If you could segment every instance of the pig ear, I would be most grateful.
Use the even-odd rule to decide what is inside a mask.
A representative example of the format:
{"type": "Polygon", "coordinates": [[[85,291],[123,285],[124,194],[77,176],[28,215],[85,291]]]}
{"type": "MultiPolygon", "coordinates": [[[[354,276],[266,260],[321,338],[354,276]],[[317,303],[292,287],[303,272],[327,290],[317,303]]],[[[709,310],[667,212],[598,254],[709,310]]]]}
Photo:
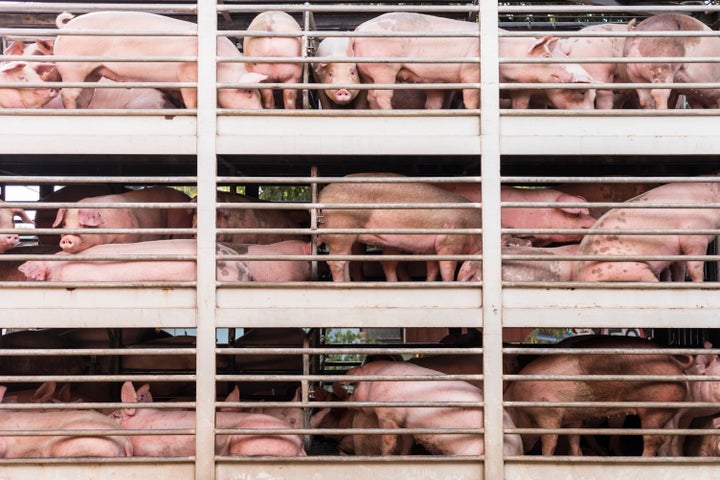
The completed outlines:
{"type": "Polygon", "coordinates": [[[36,45],[39,51],[44,55],[54,55],[54,44],[53,40],[41,39],[36,41],[36,45]]]}
{"type": "Polygon", "coordinates": [[[321,73],[327,68],[328,64],[329,63],[320,63],[319,65],[318,63],[315,69],[315,72],[319,74],[321,73]]]}
{"type": "Polygon", "coordinates": [[[240,398],[239,395],[239,389],[236,385],[233,389],[227,396],[225,399],[226,402],[238,402],[240,398]]]}
{"type": "Polygon", "coordinates": [[[153,401],[152,395],[150,391],[150,387],[149,384],[144,384],[137,390],[136,394],[136,398],[138,402],[143,403],[152,403],[153,401]]]}
{"type": "Polygon", "coordinates": [[[33,392],[32,401],[36,403],[43,403],[51,399],[55,392],[56,386],[56,382],[45,382],[33,392]]]}
{"type": "Polygon", "coordinates": [[[4,395],[5,395],[7,388],[6,386],[0,386],[0,403],[2,403],[4,395]]]}
{"type": "Polygon", "coordinates": [[[7,73],[12,72],[16,70],[21,70],[28,66],[26,62],[13,61],[11,62],[7,62],[0,64],[0,72],[7,73]]]}
{"type": "Polygon", "coordinates": [[[133,385],[129,380],[123,384],[121,391],[121,399],[123,403],[133,403],[137,402],[137,394],[133,385]]]}
{"type": "Polygon", "coordinates": [[[48,82],[57,81],[61,81],[61,77],[54,64],[46,63],[36,64],[34,68],[42,80],[48,82]]]}
{"type": "Polygon", "coordinates": [[[65,403],[69,402],[72,398],[71,388],[69,383],[65,383],[58,392],[56,396],[57,400],[61,402],[65,402],[65,403]]]}
{"type": "Polygon", "coordinates": [[[56,215],[56,217],[52,225],[52,228],[55,228],[62,224],[62,222],[67,211],[67,209],[63,208],[59,209],[56,215]]]}
{"type": "Polygon", "coordinates": [[[528,53],[549,53],[550,49],[549,47],[550,43],[554,38],[552,35],[546,35],[539,39],[529,48],[528,53]]]}
{"type": "Polygon", "coordinates": [[[32,224],[34,225],[34,221],[28,216],[24,209],[18,208],[12,209],[13,216],[19,216],[25,223],[32,224]]]}
{"type": "Polygon", "coordinates": [[[92,227],[97,227],[103,224],[102,215],[98,209],[92,208],[94,209],[80,209],[78,212],[78,217],[79,221],[83,226],[92,227]]]}
{"type": "Polygon", "coordinates": [[[3,54],[8,55],[22,55],[25,49],[25,45],[24,42],[20,41],[16,41],[9,45],[3,54]]]}
{"type": "MultiPolygon", "coordinates": [[[[560,207],[560,210],[567,213],[579,215],[589,215],[589,209],[584,207],[560,207]]],[[[557,198],[557,202],[571,202],[575,203],[588,201],[584,197],[576,196],[566,194],[562,194],[557,198]]]]}
{"type": "Polygon", "coordinates": [[[268,78],[268,76],[263,74],[253,72],[249,72],[240,76],[240,82],[254,83],[258,83],[262,82],[268,78]]]}

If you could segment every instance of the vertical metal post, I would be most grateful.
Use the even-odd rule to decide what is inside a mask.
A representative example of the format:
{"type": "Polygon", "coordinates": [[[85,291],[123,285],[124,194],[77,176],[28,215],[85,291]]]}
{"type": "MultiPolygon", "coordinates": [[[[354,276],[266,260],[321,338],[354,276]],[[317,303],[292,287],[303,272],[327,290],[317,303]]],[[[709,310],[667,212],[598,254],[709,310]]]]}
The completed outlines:
{"type": "Polygon", "coordinates": [[[498,2],[480,1],[479,6],[480,12],[481,94],[481,130],[480,134],[481,150],[483,248],[483,343],[485,447],[485,479],[504,479],[503,443],[502,338],[502,318],[500,190],[499,84],[498,9],[498,2]]]}
{"type": "Polygon", "coordinates": [[[197,302],[196,327],[197,331],[196,386],[196,454],[195,479],[211,480],[215,478],[214,445],[216,384],[215,380],[216,362],[215,358],[216,254],[216,216],[215,212],[217,163],[216,156],[217,104],[216,83],[217,27],[216,1],[212,0],[198,0],[198,63],[197,150],[197,302]]]}

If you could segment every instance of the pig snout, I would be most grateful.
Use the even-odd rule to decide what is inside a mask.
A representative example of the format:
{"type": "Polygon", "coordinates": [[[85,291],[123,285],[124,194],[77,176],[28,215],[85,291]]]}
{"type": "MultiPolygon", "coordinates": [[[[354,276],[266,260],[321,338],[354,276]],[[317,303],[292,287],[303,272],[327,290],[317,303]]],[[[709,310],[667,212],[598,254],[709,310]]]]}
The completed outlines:
{"type": "Polygon", "coordinates": [[[337,89],[339,90],[331,91],[333,90],[328,91],[328,95],[333,99],[335,103],[342,105],[346,104],[350,102],[354,99],[357,94],[357,91],[354,91],[354,93],[347,89],[337,89]]]}
{"type": "Polygon", "coordinates": [[[0,253],[4,252],[16,246],[19,242],[19,235],[11,233],[9,234],[5,234],[0,237],[0,253]]]}
{"type": "Polygon", "coordinates": [[[80,238],[76,235],[66,235],[61,238],[59,245],[64,252],[71,253],[78,253],[81,249],[81,242],[80,238]]]}

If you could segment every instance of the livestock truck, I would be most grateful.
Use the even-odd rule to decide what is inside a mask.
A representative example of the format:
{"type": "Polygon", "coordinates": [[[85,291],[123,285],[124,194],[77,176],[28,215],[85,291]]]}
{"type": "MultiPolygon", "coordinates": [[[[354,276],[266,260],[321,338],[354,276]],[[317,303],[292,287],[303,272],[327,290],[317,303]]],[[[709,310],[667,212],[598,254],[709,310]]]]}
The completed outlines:
{"type": "Polygon", "coordinates": [[[361,478],[543,479],[548,478],[714,478],[718,450],[717,293],[718,176],[717,105],[715,2],[323,2],[0,3],[1,71],[0,146],[2,234],[0,462],[7,478],[172,478],[176,479],[361,478]],[[343,43],[338,50],[320,48],[327,38],[343,43]],[[108,454],[107,438],[123,448],[108,454]]]}

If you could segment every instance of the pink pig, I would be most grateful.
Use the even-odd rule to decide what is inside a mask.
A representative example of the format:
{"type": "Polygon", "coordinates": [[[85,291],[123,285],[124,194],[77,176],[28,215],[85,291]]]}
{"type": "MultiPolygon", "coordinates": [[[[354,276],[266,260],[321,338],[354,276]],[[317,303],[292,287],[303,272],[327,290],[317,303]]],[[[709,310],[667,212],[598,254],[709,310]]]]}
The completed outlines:
{"type": "MultiPolygon", "coordinates": [[[[59,29],[98,31],[104,30],[181,32],[189,35],[160,37],[146,36],[97,36],[63,35],[61,31],[54,46],[56,56],[117,57],[129,56],[170,57],[197,56],[196,24],[145,12],[102,11],[89,13],[76,17],[66,13],[60,14],[55,21],[59,29]]],[[[64,82],[82,82],[102,76],[116,81],[163,82],[197,82],[198,78],[196,62],[164,62],[160,63],[99,61],[95,60],[84,62],[58,62],[57,68],[64,82]]],[[[219,89],[217,97],[219,105],[224,108],[253,109],[262,109],[257,89],[239,88],[219,89]]],[[[248,72],[243,62],[217,64],[217,77],[219,82],[255,83],[265,79],[264,75],[248,72]]],[[[84,89],[64,87],[61,94],[65,108],[86,107],[90,99],[80,95],[84,89]]],[[[241,54],[228,38],[219,37],[217,43],[217,56],[241,58],[241,54]]],[[[197,91],[193,88],[181,88],[180,92],[186,108],[195,108],[197,104],[197,91]]]]}
{"type": "MultiPolygon", "coordinates": [[[[254,57],[301,58],[302,42],[300,36],[290,36],[286,37],[278,36],[267,37],[257,36],[246,36],[243,41],[243,52],[245,56],[254,57]]],[[[293,83],[301,83],[303,67],[301,63],[290,63],[252,62],[247,64],[247,70],[264,76],[266,82],[293,83]]],[[[287,32],[296,34],[302,31],[299,25],[291,15],[280,11],[265,11],[257,15],[246,29],[250,32],[268,32],[274,34],[282,32],[287,32]]],[[[283,89],[283,101],[285,109],[292,109],[296,108],[297,94],[297,89],[283,89]]],[[[264,107],[270,109],[275,107],[274,95],[272,89],[261,89],[261,93],[264,107]]]]}
{"type": "MultiPolygon", "coordinates": [[[[287,260],[278,259],[274,260],[247,260],[246,262],[254,280],[258,282],[303,281],[311,280],[311,266],[309,260],[287,260]]],[[[254,255],[310,255],[311,243],[297,240],[287,240],[285,241],[267,245],[259,244],[241,244],[229,243],[223,244],[239,255],[249,254],[254,255]]]]}
{"type": "MultiPolygon", "coordinates": [[[[322,210],[321,227],[327,229],[347,228],[444,229],[448,232],[426,234],[348,233],[322,234],[319,240],[327,245],[331,255],[351,255],[355,242],[382,247],[390,247],[402,251],[426,254],[452,255],[457,254],[473,254],[481,251],[481,242],[479,234],[455,234],[452,229],[481,228],[481,212],[476,208],[463,208],[437,208],[420,210],[416,209],[334,209],[328,208],[322,210]]],[[[346,204],[374,202],[383,203],[441,203],[456,204],[471,203],[466,198],[430,184],[419,183],[377,183],[329,184],[320,193],[318,202],[326,204],[340,203],[346,204]]],[[[345,260],[327,260],[334,281],[350,281],[349,261],[345,260]]],[[[438,262],[442,281],[451,281],[455,279],[456,260],[442,260],[438,262]]],[[[347,177],[401,177],[401,175],[382,173],[351,174],[347,177]]],[[[428,280],[434,280],[435,276],[428,275],[428,280]]]]}
{"type": "MultiPolygon", "coordinates": [[[[578,61],[584,58],[622,58],[626,37],[620,36],[612,37],[567,37],[560,40],[557,45],[565,54],[578,61]]],[[[580,65],[591,75],[594,81],[604,83],[625,83],[629,81],[624,63],[581,63],[580,65]]],[[[630,28],[628,24],[597,24],[580,29],[580,33],[615,32],[626,32],[630,28]]],[[[615,95],[612,90],[598,89],[595,97],[596,109],[612,109],[616,103],[615,95]]],[[[625,98],[627,94],[619,94],[618,97],[625,98]]]]}
{"type": "MultiPolygon", "coordinates": [[[[681,408],[670,421],[666,423],[665,428],[677,428],[684,429],[689,428],[694,418],[720,414],[720,384],[716,381],[688,381],[689,387],[686,402],[698,402],[715,403],[716,407],[694,408],[681,408]]],[[[716,354],[700,354],[695,357],[694,365],[683,372],[688,375],[697,375],[716,376],[720,375],[720,362],[716,354]]],[[[682,456],[683,452],[684,436],[674,435],[661,445],[658,455],[667,456],[682,456]]],[[[705,348],[712,348],[711,343],[705,342],[705,348]]]]}
{"type": "MultiPolygon", "coordinates": [[[[422,433],[404,434],[402,429],[451,428],[483,428],[483,413],[481,408],[444,406],[417,408],[385,405],[373,407],[350,407],[354,410],[353,427],[370,427],[399,430],[397,434],[365,435],[354,434],[354,452],[359,455],[409,454],[413,441],[423,445],[431,454],[446,455],[482,455],[484,451],[483,435],[471,433],[448,435],[436,433],[422,433]]],[[[357,402],[395,402],[424,401],[480,403],[483,399],[482,390],[463,381],[442,380],[443,373],[406,362],[376,361],[349,370],[346,375],[417,376],[438,376],[436,381],[358,381],[352,394],[347,400],[357,402]]],[[[505,455],[522,455],[522,442],[518,434],[505,435],[504,450],[505,455]]],[[[515,428],[510,418],[506,413],[504,417],[504,427],[515,428]]]]}
{"type": "MultiPolygon", "coordinates": [[[[148,109],[175,108],[172,103],[159,89],[145,88],[97,88],[87,108],[92,109],[148,109]]],[[[54,47],[53,42],[45,40],[39,40],[26,46],[22,41],[14,41],[5,54],[49,56],[54,54],[54,47]]],[[[51,72],[47,70],[51,64],[45,63],[32,64],[34,69],[40,73],[44,73],[43,80],[48,81],[62,81],[53,64],[51,72]]],[[[64,106],[60,96],[56,96],[43,107],[45,108],[60,109],[64,106]]],[[[111,85],[117,83],[102,77],[98,82],[98,86],[111,85]]]]}
{"type": "MultiPolygon", "coordinates": [[[[553,281],[560,282],[572,280],[574,261],[552,259],[556,255],[575,255],[580,247],[577,243],[555,247],[502,246],[502,255],[535,255],[546,256],[547,259],[534,260],[502,259],[502,280],[512,282],[529,282],[533,281],[544,282],[553,281]]],[[[482,261],[468,260],[463,263],[458,273],[457,281],[482,281],[482,261]]]]}
{"type": "MultiPolygon", "coordinates": [[[[694,108],[718,108],[720,104],[720,88],[683,88],[682,83],[713,83],[720,77],[720,64],[713,62],[684,62],[681,58],[708,57],[720,57],[720,38],[714,35],[699,37],[659,36],[627,38],[624,48],[625,57],[639,62],[626,64],[627,72],[631,81],[637,83],[675,83],[677,93],[686,95],[688,101],[694,108]],[[642,59],[653,57],[681,57],[678,61],[663,63],[642,63],[642,59]]],[[[673,13],[664,13],[649,17],[636,25],[633,31],[638,32],[668,31],[713,32],[708,26],[691,16],[673,13]]],[[[639,88],[637,92],[642,108],[668,109],[671,90],[666,88],[657,88],[653,89],[639,88]]]]}
{"type": "Polygon", "coordinates": [[[40,108],[52,100],[58,93],[57,89],[41,87],[42,79],[38,73],[30,67],[28,63],[17,61],[0,63],[0,108],[40,108]],[[16,83],[37,84],[32,88],[3,87],[3,84],[11,82],[16,83]]]}
{"type": "MultiPolygon", "coordinates": [[[[266,229],[281,228],[300,228],[309,225],[310,216],[306,210],[292,209],[234,208],[219,206],[217,210],[217,228],[262,228],[266,229]]],[[[269,244],[282,242],[288,240],[295,240],[308,241],[309,239],[306,235],[291,233],[280,233],[231,232],[233,233],[218,233],[218,241],[223,242],[241,244],[269,244]]],[[[227,192],[217,192],[217,203],[267,203],[248,196],[227,192]]],[[[192,226],[196,226],[196,218],[194,217],[192,226]]]]}
{"type": "MultiPolygon", "coordinates": [[[[12,410],[2,409],[0,413],[0,430],[32,430],[37,432],[38,436],[14,436],[0,437],[0,458],[35,458],[94,457],[128,457],[133,455],[132,444],[126,436],[104,435],[103,431],[120,429],[119,425],[98,412],[77,410],[52,410],[44,411],[12,410]],[[41,435],[47,430],[92,430],[92,433],[85,433],[75,436],[51,435],[41,435]]],[[[2,401],[7,387],[1,386],[0,391],[0,401],[2,401]]]]}
{"type": "MultiPolygon", "coordinates": [[[[286,456],[305,456],[300,436],[292,434],[263,434],[258,435],[242,434],[216,435],[215,452],[220,455],[237,455],[252,456],[263,455],[286,456]]],[[[196,413],[192,410],[145,408],[124,408],[111,414],[111,418],[118,422],[124,429],[193,429],[196,424],[196,413]]],[[[193,435],[130,435],[136,456],[191,456],[195,454],[195,439],[193,435]]],[[[234,412],[217,412],[216,428],[291,429],[288,424],[268,415],[234,412]]],[[[148,385],[143,385],[136,391],[131,382],[124,382],[120,396],[124,403],[148,403],[153,401],[148,385]]]]}
{"type": "MultiPolygon", "coordinates": [[[[408,58],[407,62],[393,63],[375,63],[357,62],[362,83],[392,84],[401,81],[416,83],[441,82],[464,83],[477,83],[480,78],[479,64],[475,62],[459,64],[411,63],[412,58],[439,57],[479,57],[479,41],[477,37],[419,37],[391,38],[375,37],[356,37],[351,40],[348,52],[357,58],[400,57],[408,58]]],[[[360,34],[428,32],[458,32],[479,34],[479,25],[475,23],[416,13],[397,12],[384,14],[367,21],[357,27],[354,31],[360,34]]],[[[529,65],[500,64],[500,82],[572,82],[589,83],[593,79],[580,66],[570,63],[566,65],[554,64],[540,64],[529,65]]],[[[501,37],[500,57],[568,57],[555,49],[552,37],[548,36],[541,39],[501,37]]],[[[372,109],[391,109],[392,90],[370,90],[367,96],[372,109]]],[[[571,102],[566,98],[550,99],[559,108],[593,108],[594,95],[586,100],[584,91],[580,99],[571,102]]],[[[475,88],[463,89],[463,103],[467,109],[476,109],[479,105],[479,91],[475,88]]],[[[513,108],[527,108],[530,92],[513,92],[513,108]]],[[[440,108],[444,96],[429,92],[425,108],[440,108]]],[[[573,97],[580,91],[571,91],[573,97]]]]}
{"type": "MultiPolygon", "coordinates": [[[[501,223],[502,227],[529,229],[535,228],[582,229],[588,229],[595,223],[596,219],[590,216],[588,207],[579,206],[567,207],[561,206],[555,207],[503,207],[501,211],[501,223]]],[[[568,203],[585,203],[586,199],[579,196],[569,195],[557,190],[548,188],[526,189],[502,185],[501,190],[501,202],[512,202],[543,203],[547,202],[568,203]]],[[[512,234],[517,237],[528,238],[534,246],[543,246],[554,243],[564,243],[580,241],[582,234],[566,234],[560,233],[538,234],[530,233],[528,234],[512,234]]],[[[474,202],[482,202],[482,191],[480,185],[471,183],[438,183],[437,186],[460,195],[474,202]]]]}
{"type": "MultiPolygon", "coordinates": [[[[627,402],[627,406],[610,406],[600,405],[582,408],[559,406],[512,406],[506,407],[518,428],[536,428],[558,429],[564,426],[580,427],[583,421],[614,416],[621,414],[638,414],[643,429],[661,429],[675,414],[675,408],[661,405],[654,407],[634,406],[634,402],[682,402],[686,398],[687,386],[685,381],[669,380],[648,382],[624,381],[620,379],[597,381],[576,380],[549,380],[548,379],[513,380],[505,392],[505,400],[509,402],[627,402]]],[[[682,368],[687,368],[691,363],[689,356],[662,354],[560,354],[544,355],[530,363],[520,370],[519,375],[563,376],[590,375],[651,375],[682,376],[682,368]]],[[[572,342],[572,348],[631,348],[646,349],[659,347],[643,339],[629,337],[589,336],[572,342]]],[[[660,435],[644,434],[643,456],[654,456],[663,439],[660,435]]],[[[541,439],[543,455],[553,455],[558,441],[558,434],[542,434],[541,439]]],[[[571,455],[581,455],[578,435],[571,435],[570,444],[571,455]]],[[[530,449],[537,440],[537,435],[527,435],[524,439],[526,450],[530,449]]]]}
{"type": "MultiPolygon", "coordinates": [[[[189,209],[179,208],[115,208],[79,207],[81,208],[60,209],[52,226],[66,228],[189,228],[192,224],[192,213],[189,209]]],[[[60,246],[66,253],[76,253],[95,245],[113,243],[127,243],[172,238],[172,234],[114,233],[98,234],[82,233],[80,234],[66,234],[61,237],[60,246]]],[[[178,190],[166,187],[152,187],[119,194],[85,198],[78,203],[126,203],[189,202],[190,198],[178,190]]]]}
{"type": "MultiPolygon", "coordinates": [[[[714,236],[709,234],[641,235],[623,235],[622,229],[658,229],[703,230],[720,228],[720,209],[689,208],[617,208],[609,211],[599,219],[580,244],[579,255],[620,255],[625,256],[672,255],[704,255],[714,236]],[[603,234],[591,234],[596,229],[610,229],[614,232],[603,234]]],[[[692,281],[701,282],[704,277],[702,260],[693,260],[685,262],[674,262],[670,260],[634,260],[630,258],[626,261],[612,260],[605,261],[601,259],[577,260],[572,277],[579,281],[634,281],[657,282],[666,269],[671,268],[673,280],[684,281],[686,267],[692,281]]],[[[720,202],[720,184],[712,182],[700,183],[675,183],[659,186],[628,201],[633,204],[676,203],[701,204],[720,202]]]]}
{"type": "MultiPolygon", "coordinates": [[[[322,109],[330,109],[350,104],[357,98],[357,108],[365,108],[366,100],[366,91],[353,89],[346,86],[335,88],[327,88],[339,84],[360,84],[356,63],[335,62],[326,60],[322,62],[313,63],[313,77],[317,83],[325,84],[326,88],[316,90],[322,109]]],[[[346,57],[350,38],[330,37],[321,41],[315,53],[315,57],[346,57]]]]}
{"type": "MultiPolygon", "coordinates": [[[[73,259],[74,254],[58,253],[58,260],[30,260],[17,267],[30,280],[82,282],[92,282],[115,281],[121,282],[144,281],[196,281],[196,260],[122,260],[123,255],[129,256],[146,255],[152,256],[163,255],[196,256],[196,241],[192,239],[173,239],[120,244],[101,244],[89,248],[79,254],[85,256],[104,256],[115,257],[114,261],[78,261],[73,259]]],[[[217,281],[252,281],[252,276],[244,261],[218,261],[217,268],[217,281]]],[[[221,245],[217,245],[217,254],[237,255],[237,253],[221,245]]]]}
{"type": "MultiPolygon", "coordinates": [[[[34,223],[23,209],[17,208],[2,208],[0,205],[0,229],[11,229],[15,228],[14,216],[19,216],[25,223],[32,224],[34,223]]],[[[16,246],[19,242],[19,235],[15,233],[0,233],[0,254],[16,246]]]]}

